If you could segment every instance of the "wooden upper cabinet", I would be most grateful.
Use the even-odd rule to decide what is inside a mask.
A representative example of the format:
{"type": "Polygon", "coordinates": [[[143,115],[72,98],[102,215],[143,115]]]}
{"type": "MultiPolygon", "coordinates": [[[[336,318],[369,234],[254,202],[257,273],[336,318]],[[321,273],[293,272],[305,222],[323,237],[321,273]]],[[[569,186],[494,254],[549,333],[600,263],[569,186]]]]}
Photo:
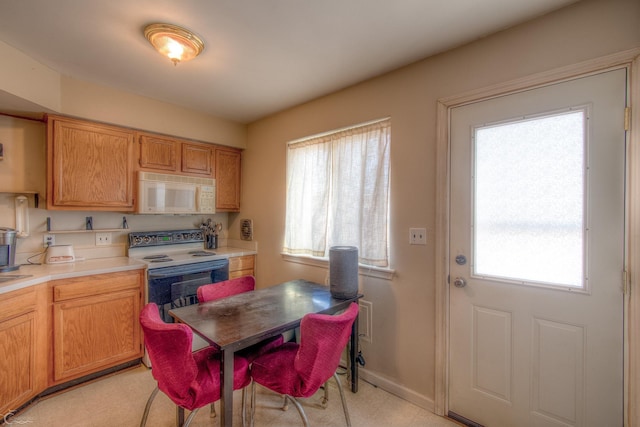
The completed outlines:
{"type": "Polygon", "coordinates": [[[134,132],[127,129],[64,117],[48,115],[47,120],[47,209],[78,210],[133,211],[133,178],[134,132]]]}
{"type": "Polygon", "coordinates": [[[209,177],[213,177],[212,146],[204,143],[190,142],[171,137],[144,133],[138,133],[138,140],[140,145],[139,158],[139,165],[141,170],[158,171],[172,173],[179,173],[209,177]]]}
{"type": "Polygon", "coordinates": [[[139,134],[140,152],[139,164],[141,168],[169,171],[173,172],[177,171],[179,155],[179,143],[174,139],[144,134],[139,134]]]}
{"type": "Polygon", "coordinates": [[[212,176],[212,147],[202,144],[196,144],[184,142],[182,144],[182,155],[181,168],[182,172],[200,174],[208,176],[212,176]]]}
{"type": "Polygon", "coordinates": [[[241,185],[241,150],[216,147],[215,152],[215,167],[216,189],[216,211],[223,211],[238,212],[240,209],[241,185]]]}

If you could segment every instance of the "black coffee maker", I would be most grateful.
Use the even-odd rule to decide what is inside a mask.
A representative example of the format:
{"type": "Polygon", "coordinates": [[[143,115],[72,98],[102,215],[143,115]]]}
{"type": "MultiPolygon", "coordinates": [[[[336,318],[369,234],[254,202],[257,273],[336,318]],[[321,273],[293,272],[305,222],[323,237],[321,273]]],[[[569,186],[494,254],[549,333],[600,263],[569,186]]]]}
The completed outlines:
{"type": "Polygon", "coordinates": [[[20,267],[15,264],[16,243],[17,233],[15,229],[0,227],[0,272],[6,272],[16,270],[20,267]]]}

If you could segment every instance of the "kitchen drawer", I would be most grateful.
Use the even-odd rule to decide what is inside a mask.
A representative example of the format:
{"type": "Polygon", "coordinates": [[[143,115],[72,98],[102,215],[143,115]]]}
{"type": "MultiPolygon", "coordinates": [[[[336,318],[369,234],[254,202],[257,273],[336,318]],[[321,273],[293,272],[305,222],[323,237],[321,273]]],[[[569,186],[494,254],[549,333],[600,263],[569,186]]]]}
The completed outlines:
{"type": "Polygon", "coordinates": [[[255,263],[255,255],[247,255],[249,256],[233,257],[229,258],[229,271],[232,272],[242,270],[253,270],[255,263]]]}
{"type": "Polygon", "coordinates": [[[229,279],[232,279],[245,276],[253,276],[254,274],[254,270],[252,269],[246,269],[242,270],[230,271],[229,275],[229,279]]]}
{"type": "Polygon", "coordinates": [[[28,312],[35,311],[36,307],[36,286],[27,288],[10,292],[6,294],[0,295],[0,307],[3,307],[0,311],[0,322],[28,312]]]}
{"type": "Polygon", "coordinates": [[[138,289],[143,282],[143,270],[132,271],[86,276],[58,280],[51,282],[53,286],[53,298],[54,302],[63,301],[83,297],[110,293],[122,290],[131,289],[138,289]]]}

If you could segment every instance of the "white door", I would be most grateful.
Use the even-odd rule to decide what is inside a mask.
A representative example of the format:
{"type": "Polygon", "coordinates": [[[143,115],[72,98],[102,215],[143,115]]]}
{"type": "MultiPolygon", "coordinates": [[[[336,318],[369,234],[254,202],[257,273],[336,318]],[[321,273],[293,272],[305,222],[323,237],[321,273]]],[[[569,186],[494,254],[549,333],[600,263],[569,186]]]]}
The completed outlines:
{"type": "Polygon", "coordinates": [[[451,417],[486,426],[615,426],[623,426],[623,307],[625,147],[624,110],[626,102],[626,70],[620,69],[455,108],[451,114],[450,323],[449,408],[451,417]]]}

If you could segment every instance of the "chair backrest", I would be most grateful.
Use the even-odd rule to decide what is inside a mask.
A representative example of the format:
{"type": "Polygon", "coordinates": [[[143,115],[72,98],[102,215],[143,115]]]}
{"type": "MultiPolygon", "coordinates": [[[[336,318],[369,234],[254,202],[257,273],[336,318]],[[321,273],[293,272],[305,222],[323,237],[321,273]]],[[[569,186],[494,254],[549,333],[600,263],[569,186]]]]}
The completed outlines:
{"type": "Polygon", "coordinates": [[[320,386],[333,376],[339,365],[341,354],[346,346],[351,334],[352,326],[358,314],[358,304],[354,302],[342,313],[338,315],[308,314],[303,317],[300,327],[300,346],[294,362],[294,367],[301,381],[300,396],[308,396],[318,390],[320,386]]]}
{"type": "Polygon", "coordinates": [[[192,388],[198,374],[198,369],[192,353],[192,344],[193,334],[188,325],[177,323],[166,323],[160,318],[158,306],[153,303],[149,303],[142,309],[139,319],[143,330],[145,346],[152,365],[152,375],[156,380],[160,389],[177,404],[188,408],[193,402],[193,392],[192,388]]]}
{"type": "Polygon", "coordinates": [[[243,276],[236,278],[201,286],[197,290],[198,302],[205,302],[219,299],[225,297],[255,290],[255,276],[243,276]]]}

